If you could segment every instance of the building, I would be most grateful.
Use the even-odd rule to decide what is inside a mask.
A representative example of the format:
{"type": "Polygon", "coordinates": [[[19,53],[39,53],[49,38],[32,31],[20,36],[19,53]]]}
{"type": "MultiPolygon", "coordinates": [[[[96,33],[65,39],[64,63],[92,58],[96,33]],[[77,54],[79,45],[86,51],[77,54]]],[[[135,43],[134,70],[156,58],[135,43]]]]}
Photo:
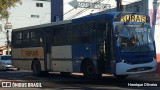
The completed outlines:
{"type": "Polygon", "coordinates": [[[22,2],[22,3],[17,5],[16,7],[12,8],[11,7],[9,21],[12,25],[13,27],[13,29],[18,28],[24,27],[37,25],[46,23],[50,23],[50,19],[51,9],[50,0],[21,0],[22,2]]]}
{"type": "Polygon", "coordinates": [[[6,46],[7,42],[6,31],[4,27],[5,26],[10,26],[8,27],[10,28],[6,27],[7,30],[9,30],[9,40],[12,40],[10,39],[11,37],[11,33],[12,29],[24,27],[37,25],[46,23],[50,23],[51,21],[51,0],[21,0],[21,3],[19,3],[14,7],[9,10],[10,16],[9,14],[8,22],[6,25],[6,20],[0,20],[0,46],[6,46]]]}
{"type": "MultiPolygon", "coordinates": [[[[8,51],[6,46],[2,46],[1,48],[0,46],[0,55],[8,55],[8,51]]],[[[11,54],[11,48],[9,46],[9,54],[11,54]]]]}

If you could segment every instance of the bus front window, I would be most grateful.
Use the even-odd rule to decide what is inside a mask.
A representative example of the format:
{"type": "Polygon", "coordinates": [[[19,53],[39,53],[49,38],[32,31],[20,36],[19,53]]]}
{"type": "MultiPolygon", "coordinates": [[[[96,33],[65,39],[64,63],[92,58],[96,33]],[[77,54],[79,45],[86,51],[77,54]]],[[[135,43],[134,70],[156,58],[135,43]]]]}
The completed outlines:
{"type": "Polygon", "coordinates": [[[124,25],[126,24],[120,24],[122,25],[117,25],[115,26],[118,46],[121,48],[121,52],[141,52],[150,51],[154,51],[154,46],[152,34],[150,25],[148,24],[130,24],[124,25]]]}

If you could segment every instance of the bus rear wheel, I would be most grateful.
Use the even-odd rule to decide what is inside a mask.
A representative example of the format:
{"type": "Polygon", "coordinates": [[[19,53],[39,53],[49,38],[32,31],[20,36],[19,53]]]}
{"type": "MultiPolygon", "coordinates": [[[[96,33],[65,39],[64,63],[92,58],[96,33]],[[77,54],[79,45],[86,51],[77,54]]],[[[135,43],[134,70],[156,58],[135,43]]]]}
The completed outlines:
{"type": "Polygon", "coordinates": [[[92,61],[85,61],[82,66],[82,71],[85,78],[90,79],[97,79],[101,77],[102,75],[103,74],[98,74],[97,75],[95,66],[92,61]]]}
{"type": "Polygon", "coordinates": [[[36,59],[33,63],[33,66],[32,71],[33,69],[33,74],[36,76],[40,76],[41,74],[41,66],[39,61],[37,60],[36,59]]]}

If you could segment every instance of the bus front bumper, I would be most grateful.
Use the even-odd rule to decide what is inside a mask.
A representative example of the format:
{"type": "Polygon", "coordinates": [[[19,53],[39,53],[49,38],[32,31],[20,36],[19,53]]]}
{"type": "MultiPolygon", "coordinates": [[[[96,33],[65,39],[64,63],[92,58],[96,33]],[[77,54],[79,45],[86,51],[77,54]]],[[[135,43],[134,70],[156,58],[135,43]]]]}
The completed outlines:
{"type": "Polygon", "coordinates": [[[125,75],[134,74],[143,73],[156,71],[157,62],[156,59],[153,59],[153,61],[149,63],[139,64],[129,64],[122,62],[116,64],[116,75],[125,75]]]}

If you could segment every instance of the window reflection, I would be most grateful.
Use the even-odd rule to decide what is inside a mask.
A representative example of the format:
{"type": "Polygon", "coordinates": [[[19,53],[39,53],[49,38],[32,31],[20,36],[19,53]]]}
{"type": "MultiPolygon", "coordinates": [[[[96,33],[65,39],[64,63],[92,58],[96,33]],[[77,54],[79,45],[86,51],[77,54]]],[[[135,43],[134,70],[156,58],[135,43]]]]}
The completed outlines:
{"type": "Polygon", "coordinates": [[[117,40],[118,44],[121,48],[121,51],[124,52],[133,52],[148,51],[152,51],[154,50],[153,43],[153,39],[151,30],[150,26],[146,24],[147,25],[137,25],[131,24],[125,25],[119,24],[115,26],[117,36],[117,40]]]}

